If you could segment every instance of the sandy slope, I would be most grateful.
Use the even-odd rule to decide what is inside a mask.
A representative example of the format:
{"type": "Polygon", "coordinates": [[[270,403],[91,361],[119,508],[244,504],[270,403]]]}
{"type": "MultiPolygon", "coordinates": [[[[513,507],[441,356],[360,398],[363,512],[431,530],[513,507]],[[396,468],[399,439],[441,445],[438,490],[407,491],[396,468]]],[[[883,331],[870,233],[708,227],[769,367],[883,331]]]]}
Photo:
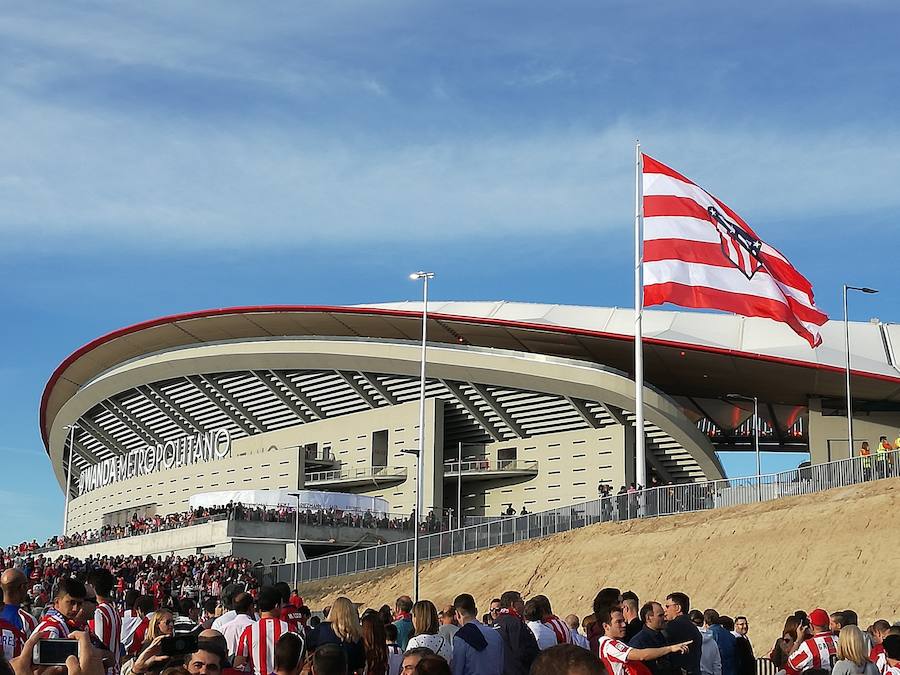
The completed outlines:
{"type": "MultiPolygon", "coordinates": [[[[481,609],[502,590],[517,589],[525,595],[547,594],[557,615],[589,613],[596,590],[609,585],[636,591],[641,599],[663,599],[666,593],[678,590],[688,593],[697,608],[715,607],[723,614],[749,616],[755,651],[767,652],[781,628],[785,616],[797,608],[856,609],[864,626],[877,618],[900,619],[900,563],[896,560],[900,533],[900,479],[894,478],[861,486],[715,511],[623,524],[607,523],[538,540],[425,563],[421,576],[422,595],[440,606],[461,592],[473,593],[481,609]]],[[[411,592],[411,567],[400,568],[308,584],[301,591],[312,607],[319,608],[342,594],[366,606],[392,605],[397,595],[411,592]]]]}

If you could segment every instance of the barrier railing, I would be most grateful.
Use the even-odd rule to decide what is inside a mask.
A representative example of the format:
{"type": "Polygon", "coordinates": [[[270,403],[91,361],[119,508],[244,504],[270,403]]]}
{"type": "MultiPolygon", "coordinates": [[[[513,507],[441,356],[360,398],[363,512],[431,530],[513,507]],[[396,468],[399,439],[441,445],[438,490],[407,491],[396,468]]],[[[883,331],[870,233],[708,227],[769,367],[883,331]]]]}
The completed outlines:
{"type": "MultiPolygon", "coordinates": [[[[866,457],[859,457],[799,468],[774,474],[657,487],[597,499],[526,515],[513,516],[449,531],[419,536],[420,559],[424,561],[542,537],[598,523],[657,517],[715,509],[811,493],[900,475],[900,451],[866,457]]],[[[407,564],[413,562],[413,539],[303,561],[298,565],[299,583],[407,564]]],[[[275,579],[290,582],[294,565],[289,564],[273,566],[275,579]]]]}
{"type": "Polygon", "coordinates": [[[538,464],[537,460],[501,460],[497,461],[485,460],[471,460],[473,461],[455,462],[451,462],[445,463],[445,475],[455,475],[461,472],[464,474],[469,473],[515,471],[532,472],[538,471],[538,464]]]}
{"type": "Polygon", "coordinates": [[[350,468],[308,473],[305,479],[305,484],[313,484],[319,482],[360,479],[395,478],[405,478],[408,470],[404,467],[365,467],[363,468],[350,468]]]}

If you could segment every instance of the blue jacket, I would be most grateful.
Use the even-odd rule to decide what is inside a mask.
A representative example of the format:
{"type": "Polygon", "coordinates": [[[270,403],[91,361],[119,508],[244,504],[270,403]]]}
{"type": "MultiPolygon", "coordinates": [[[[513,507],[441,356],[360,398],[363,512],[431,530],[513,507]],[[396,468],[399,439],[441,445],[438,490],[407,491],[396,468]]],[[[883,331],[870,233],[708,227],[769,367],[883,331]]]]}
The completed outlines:
{"type": "Polygon", "coordinates": [[[722,670],[723,675],[736,675],[735,663],[736,645],[736,639],[733,634],[720,625],[716,624],[709,628],[718,646],[721,658],[722,670]]]}
{"type": "Polygon", "coordinates": [[[453,675],[502,675],[504,671],[504,645],[503,640],[499,633],[476,620],[472,620],[464,625],[454,636],[453,643],[453,657],[451,663],[453,675]]]}

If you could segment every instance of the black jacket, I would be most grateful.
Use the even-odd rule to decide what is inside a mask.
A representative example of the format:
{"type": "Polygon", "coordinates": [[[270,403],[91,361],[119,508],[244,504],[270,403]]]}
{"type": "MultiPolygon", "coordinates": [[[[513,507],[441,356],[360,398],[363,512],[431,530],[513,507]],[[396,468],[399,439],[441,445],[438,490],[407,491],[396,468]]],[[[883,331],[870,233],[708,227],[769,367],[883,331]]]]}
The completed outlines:
{"type": "Polygon", "coordinates": [[[701,675],[700,664],[701,660],[702,636],[697,628],[686,615],[683,614],[668,622],[665,631],[668,645],[691,641],[692,643],[687,654],[670,654],[669,658],[674,667],[683,669],[690,675],[701,675]]]}
{"type": "Polygon", "coordinates": [[[640,632],[645,627],[639,618],[635,618],[626,625],[626,629],[624,641],[628,644],[630,644],[630,640],[640,632]]]}
{"type": "Polygon", "coordinates": [[[737,675],[755,675],[757,670],[756,659],[750,643],[748,639],[743,636],[736,638],[735,649],[735,668],[737,675]]]}
{"type": "MultiPolygon", "coordinates": [[[[662,632],[649,629],[645,626],[642,630],[635,635],[631,640],[626,641],[631,648],[644,649],[665,647],[667,644],[666,638],[662,632]]],[[[654,675],[674,675],[675,672],[668,655],[656,659],[643,662],[654,675]]]]}
{"type": "Polygon", "coordinates": [[[343,640],[334,632],[331,622],[324,621],[310,633],[306,646],[309,653],[313,652],[320,646],[327,644],[335,644],[341,646],[347,656],[348,664],[350,671],[365,669],[365,651],[361,640],[357,642],[347,642],[343,640]]]}
{"type": "Polygon", "coordinates": [[[504,643],[504,675],[528,675],[533,661],[537,658],[540,651],[533,633],[526,625],[523,620],[512,614],[500,614],[493,628],[500,633],[504,643]]]}

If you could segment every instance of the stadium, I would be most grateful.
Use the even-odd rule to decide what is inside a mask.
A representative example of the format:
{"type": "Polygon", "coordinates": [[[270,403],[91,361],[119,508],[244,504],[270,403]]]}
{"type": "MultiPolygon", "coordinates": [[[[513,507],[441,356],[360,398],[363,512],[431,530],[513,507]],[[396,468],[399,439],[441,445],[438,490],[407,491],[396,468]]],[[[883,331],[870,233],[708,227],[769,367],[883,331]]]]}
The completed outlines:
{"type": "MultiPolygon", "coordinates": [[[[356,508],[403,519],[413,510],[419,426],[421,302],[358,306],[281,306],[216,309],[165,317],[117,330],[78,349],[57,368],[46,386],[40,408],[41,435],[61,489],[67,496],[65,534],[124,523],[133,517],[170,514],[233,502],[356,508]]],[[[423,512],[468,523],[507,512],[533,512],[595,500],[600,485],[616,489],[635,482],[633,347],[633,309],[494,302],[429,302],[423,498],[423,512]]],[[[848,457],[844,324],[832,321],[822,327],[823,344],[813,350],[785,325],[762,319],[683,311],[646,311],[644,315],[646,472],[660,484],[691,484],[725,477],[717,452],[753,450],[753,397],[757,398],[763,452],[808,452],[813,465],[848,457]]],[[[403,530],[377,529],[362,538],[342,527],[304,526],[302,533],[280,523],[210,522],[193,527],[80,548],[69,553],[231,553],[251,558],[294,558],[293,540],[301,543],[297,558],[404,538],[403,530]]],[[[874,321],[849,324],[855,446],[900,430],[900,326],[874,321]]]]}

